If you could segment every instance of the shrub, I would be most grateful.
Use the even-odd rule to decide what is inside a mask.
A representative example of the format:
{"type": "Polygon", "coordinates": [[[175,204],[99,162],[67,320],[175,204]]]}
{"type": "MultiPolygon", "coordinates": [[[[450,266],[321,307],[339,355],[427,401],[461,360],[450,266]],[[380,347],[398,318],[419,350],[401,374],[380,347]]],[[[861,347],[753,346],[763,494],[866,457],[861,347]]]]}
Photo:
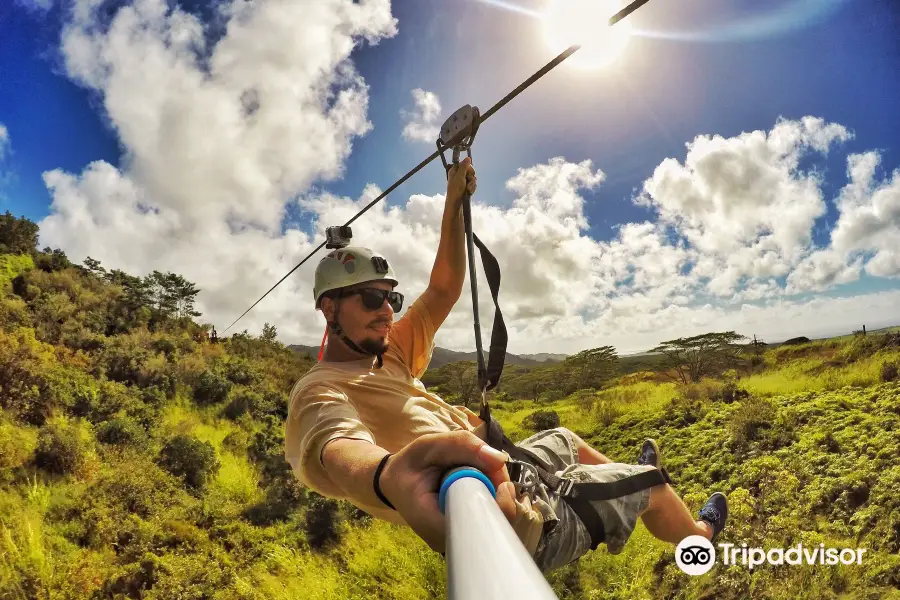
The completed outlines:
{"type": "Polygon", "coordinates": [[[881,380],[884,382],[892,382],[898,379],[898,367],[896,363],[892,362],[886,362],[882,364],[881,375],[881,380]]]}
{"type": "Polygon", "coordinates": [[[733,412],[728,424],[728,431],[737,449],[744,449],[752,441],[758,438],[760,430],[771,428],[775,420],[776,414],[776,408],[767,400],[752,397],[747,400],[733,412]]]}
{"type": "Polygon", "coordinates": [[[91,450],[89,441],[77,425],[57,421],[53,421],[45,424],[39,432],[37,447],[35,453],[35,464],[48,472],[61,475],[78,473],[85,467],[91,450]]]}
{"type": "Polygon", "coordinates": [[[709,400],[720,398],[722,394],[725,384],[717,380],[705,378],[698,382],[682,385],[679,389],[679,394],[682,399],[690,401],[709,400]]]}
{"type": "Polygon", "coordinates": [[[723,401],[727,403],[732,403],[735,401],[749,398],[749,394],[746,390],[739,388],[734,381],[728,381],[717,393],[714,399],[723,401]]]}
{"type": "Polygon", "coordinates": [[[604,426],[609,426],[618,418],[623,414],[623,410],[614,402],[605,400],[597,403],[594,408],[594,412],[598,422],[604,426]]]}
{"type": "Polygon", "coordinates": [[[241,359],[232,359],[225,364],[225,375],[228,380],[235,384],[242,385],[251,385],[259,380],[259,376],[248,361],[241,359]]]}
{"type": "Polygon", "coordinates": [[[143,447],[147,440],[143,429],[136,423],[130,419],[121,417],[102,422],[97,428],[96,434],[97,440],[104,444],[115,445],[124,445],[138,447],[143,447]]]}
{"type": "Polygon", "coordinates": [[[227,397],[232,387],[232,383],[227,379],[207,370],[201,374],[197,383],[194,389],[193,397],[196,402],[201,405],[209,405],[223,402],[227,397]]]}
{"type": "Polygon", "coordinates": [[[246,454],[249,441],[249,437],[246,431],[242,429],[235,429],[224,438],[222,442],[222,446],[234,454],[246,454]]]}
{"type": "Polygon", "coordinates": [[[226,407],[224,411],[226,417],[232,420],[236,420],[241,416],[247,413],[255,414],[263,403],[263,398],[260,394],[248,389],[243,389],[233,394],[231,402],[226,407]]]}
{"type": "Polygon", "coordinates": [[[305,519],[305,528],[309,545],[315,549],[321,549],[335,545],[340,541],[340,526],[343,519],[340,513],[340,507],[337,501],[313,493],[309,495],[309,504],[307,508],[305,519]]]}
{"type": "Polygon", "coordinates": [[[161,467],[173,475],[182,479],[185,485],[192,490],[202,490],[210,479],[217,473],[220,466],[213,447],[209,442],[202,441],[187,435],[177,435],[168,441],[162,450],[159,457],[159,463],[161,467]]]}
{"type": "Polygon", "coordinates": [[[5,478],[10,475],[12,470],[25,465],[35,451],[36,438],[33,434],[32,430],[16,426],[0,417],[0,482],[5,482],[5,478]]]}
{"type": "Polygon", "coordinates": [[[250,458],[260,466],[262,470],[263,479],[267,482],[277,479],[285,478],[291,475],[291,468],[284,456],[284,436],[283,427],[280,421],[273,417],[269,417],[264,420],[264,427],[258,431],[254,435],[247,451],[250,458]]]}
{"type": "MultiPolygon", "coordinates": [[[[266,489],[266,496],[263,501],[247,509],[243,515],[254,525],[263,526],[288,519],[294,511],[308,504],[310,496],[308,489],[295,478],[291,477],[275,480],[266,489]]],[[[321,517],[312,517],[307,513],[307,520],[321,517]]],[[[317,499],[322,497],[316,495],[317,499]]]]}
{"type": "Polygon", "coordinates": [[[705,416],[708,410],[702,399],[692,399],[688,398],[683,395],[679,395],[671,399],[666,412],[659,424],[667,426],[687,426],[696,422],[705,416]]]}
{"type": "Polygon", "coordinates": [[[535,431],[541,431],[556,428],[560,426],[560,420],[559,416],[555,411],[549,410],[539,410],[526,417],[523,421],[523,425],[535,431]]]}

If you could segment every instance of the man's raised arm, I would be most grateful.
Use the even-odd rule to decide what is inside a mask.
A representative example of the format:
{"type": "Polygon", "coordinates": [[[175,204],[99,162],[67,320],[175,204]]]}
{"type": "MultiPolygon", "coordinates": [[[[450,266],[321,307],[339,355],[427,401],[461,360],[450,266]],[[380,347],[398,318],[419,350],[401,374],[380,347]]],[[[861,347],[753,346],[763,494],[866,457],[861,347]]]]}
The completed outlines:
{"type": "Polygon", "coordinates": [[[461,296],[466,270],[466,244],[462,205],[464,192],[474,193],[476,186],[476,177],[470,160],[467,156],[457,167],[451,167],[449,176],[439,244],[428,287],[422,295],[428,308],[435,330],[440,326],[461,296]]]}

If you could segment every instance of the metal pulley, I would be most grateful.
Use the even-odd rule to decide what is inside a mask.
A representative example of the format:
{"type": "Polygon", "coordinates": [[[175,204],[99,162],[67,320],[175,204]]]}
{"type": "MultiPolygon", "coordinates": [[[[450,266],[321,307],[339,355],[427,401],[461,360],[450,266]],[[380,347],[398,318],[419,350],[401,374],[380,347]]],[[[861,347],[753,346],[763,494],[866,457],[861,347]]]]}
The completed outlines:
{"type": "Polygon", "coordinates": [[[480,123],[480,113],[478,108],[467,104],[452,114],[441,127],[440,135],[436,143],[445,171],[449,171],[450,166],[445,159],[443,152],[448,149],[452,149],[452,165],[458,165],[460,151],[465,151],[471,159],[471,147],[480,123]]]}

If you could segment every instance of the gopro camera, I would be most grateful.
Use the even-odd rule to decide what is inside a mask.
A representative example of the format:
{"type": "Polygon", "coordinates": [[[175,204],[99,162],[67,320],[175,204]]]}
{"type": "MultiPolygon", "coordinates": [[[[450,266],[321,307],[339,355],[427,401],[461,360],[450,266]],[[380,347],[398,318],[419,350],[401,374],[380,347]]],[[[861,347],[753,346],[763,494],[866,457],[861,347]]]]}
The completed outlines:
{"type": "Polygon", "coordinates": [[[342,248],[350,244],[350,241],[352,237],[352,232],[350,226],[334,226],[326,228],[326,248],[329,249],[342,248]]]}

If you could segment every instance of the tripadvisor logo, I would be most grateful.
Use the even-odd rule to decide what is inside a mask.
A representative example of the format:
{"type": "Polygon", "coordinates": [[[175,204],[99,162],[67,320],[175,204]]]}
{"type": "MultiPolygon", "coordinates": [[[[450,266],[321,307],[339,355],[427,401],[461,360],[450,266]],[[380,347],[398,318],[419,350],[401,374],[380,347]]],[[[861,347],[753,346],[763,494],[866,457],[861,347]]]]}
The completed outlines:
{"type": "MultiPolygon", "coordinates": [[[[751,569],[764,564],[775,565],[798,565],[803,564],[814,565],[861,564],[866,549],[834,548],[826,548],[824,543],[811,547],[804,547],[802,543],[788,549],[776,548],[766,551],[761,548],[749,548],[745,545],[738,547],[729,543],[718,544],[723,564],[728,566],[740,564],[751,569]]],[[[716,548],[705,537],[694,535],[684,539],[677,545],[675,553],[676,563],[682,571],[690,575],[702,575],[709,571],[716,562],[716,548]]]]}

